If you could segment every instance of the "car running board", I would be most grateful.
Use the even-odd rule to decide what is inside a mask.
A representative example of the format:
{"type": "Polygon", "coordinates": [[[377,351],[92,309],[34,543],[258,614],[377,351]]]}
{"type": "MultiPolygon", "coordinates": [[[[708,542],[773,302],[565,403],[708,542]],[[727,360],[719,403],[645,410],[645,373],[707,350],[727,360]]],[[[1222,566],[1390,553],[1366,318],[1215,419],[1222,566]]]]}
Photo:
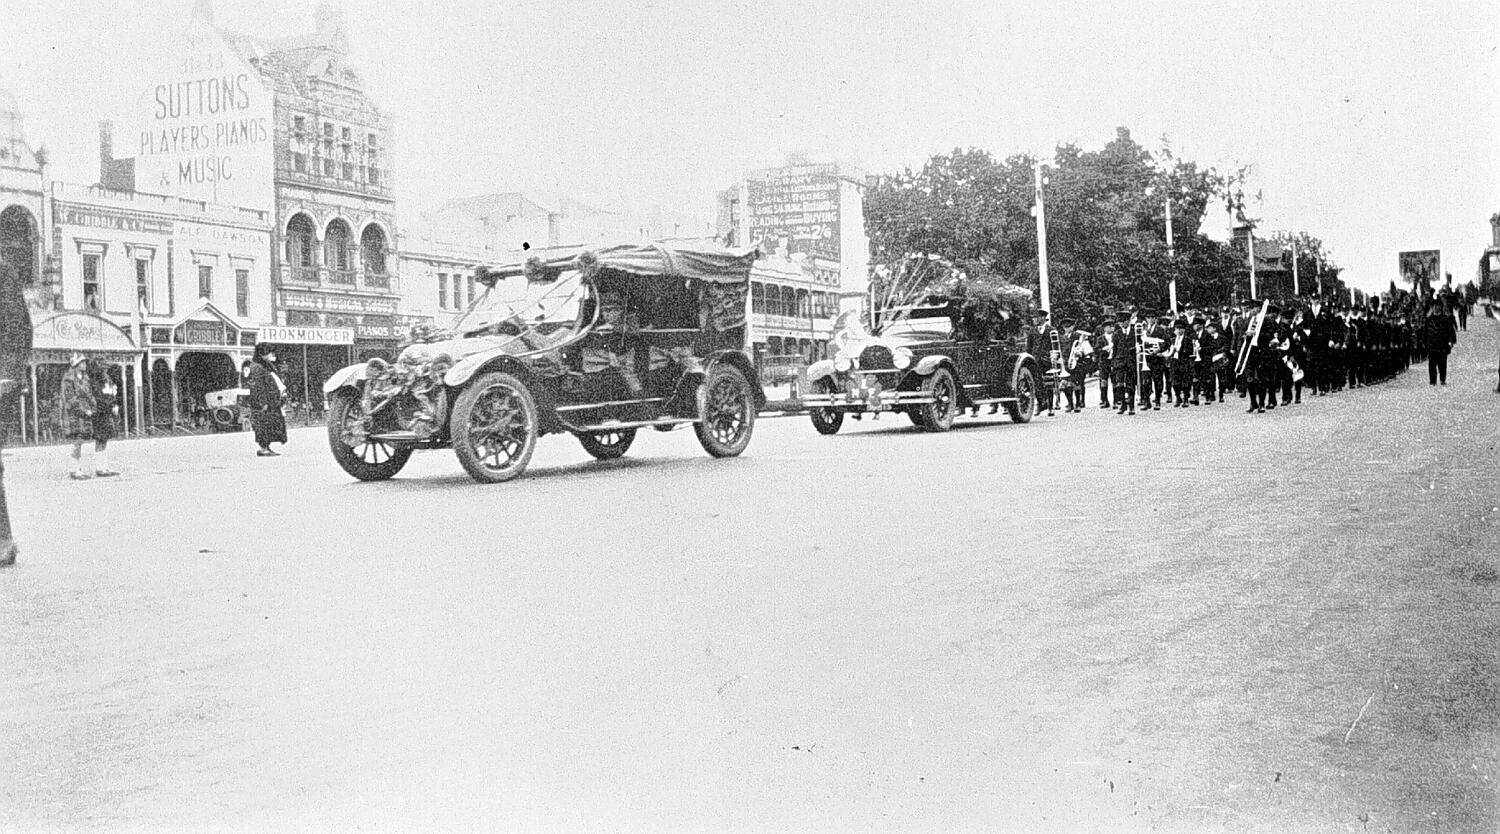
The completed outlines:
{"type": "Polygon", "coordinates": [[[660,426],[673,426],[701,422],[695,418],[662,418],[662,419],[639,421],[613,421],[595,425],[577,426],[565,424],[566,428],[570,431],[578,433],[585,433],[606,432],[624,429],[660,426]]]}
{"type": "Polygon", "coordinates": [[[1018,403],[1020,398],[1012,397],[1001,397],[997,398],[970,399],[970,403],[973,405],[1000,404],[1005,404],[1018,403]]]}

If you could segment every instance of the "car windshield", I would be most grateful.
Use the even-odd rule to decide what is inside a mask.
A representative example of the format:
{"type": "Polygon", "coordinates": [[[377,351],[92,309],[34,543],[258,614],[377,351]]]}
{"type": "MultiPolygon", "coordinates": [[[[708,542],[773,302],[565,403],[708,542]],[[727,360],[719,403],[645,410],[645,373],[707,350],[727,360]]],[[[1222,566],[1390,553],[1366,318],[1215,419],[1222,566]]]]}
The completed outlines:
{"type": "Polygon", "coordinates": [[[467,337],[497,334],[511,334],[531,330],[552,334],[575,329],[578,323],[579,307],[586,295],[586,286],[581,280],[581,274],[576,270],[563,273],[556,282],[535,283],[518,278],[498,281],[479,296],[459,317],[452,328],[455,333],[467,337]]]}
{"type": "Polygon", "coordinates": [[[938,340],[952,338],[953,332],[953,324],[950,318],[944,316],[916,318],[903,317],[883,326],[880,334],[882,338],[911,341],[938,340]]]}

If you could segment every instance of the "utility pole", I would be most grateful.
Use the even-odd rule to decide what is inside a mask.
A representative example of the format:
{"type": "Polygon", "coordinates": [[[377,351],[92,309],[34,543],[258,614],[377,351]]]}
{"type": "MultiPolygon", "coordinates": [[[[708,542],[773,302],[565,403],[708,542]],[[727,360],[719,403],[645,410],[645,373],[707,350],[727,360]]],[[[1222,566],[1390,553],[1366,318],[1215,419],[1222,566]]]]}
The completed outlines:
{"type": "Polygon", "coordinates": [[[1044,198],[1042,164],[1038,161],[1034,167],[1035,181],[1035,201],[1034,212],[1037,224],[1038,263],[1039,277],[1039,296],[1042,309],[1050,311],[1050,296],[1044,198]]]}
{"type": "Polygon", "coordinates": [[[1250,294],[1252,299],[1258,299],[1256,276],[1255,253],[1255,242],[1252,225],[1248,229],[1248,237],[1247,235],[1250,273],[1249,277],[1250,283],[1250,294]]]}
{"type": "Polygon", "coordinates": [[[1297,242],[1295,236],[1291,240],[1291,244],[1293,275],[1293,291],[1294,297],[1300,296],[1299,268],[1298,263],[1297,242]]]}
{"type": "Polygon", "coordinates": [[[1169,304],[1174,318],[1178,313],[1179,308],[1178,301],[1177,272],[1176,268],[1174,238],[1171,193],[1169,189],[1165,196],[1165,225],[1169,263],[1171,271],[1169,278],[1169,304]]]}
{"type": "Polygon", "coordinates": [[[1316,254],[1315,263],[1315,277],[1317,289],[1317,294],[1320,300],[1322,295],[1321,274],[1321,250],[1316,254]]]}

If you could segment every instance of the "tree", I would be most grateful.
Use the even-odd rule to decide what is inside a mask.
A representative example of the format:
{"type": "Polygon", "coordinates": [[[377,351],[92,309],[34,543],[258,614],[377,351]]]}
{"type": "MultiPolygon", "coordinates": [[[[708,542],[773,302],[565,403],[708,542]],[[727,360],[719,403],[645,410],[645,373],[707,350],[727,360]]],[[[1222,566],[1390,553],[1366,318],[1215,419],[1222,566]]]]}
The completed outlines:
{"type": "MultiPolygon", "coordinates": [[[[1230,248],[1204,237],[1199,231],[1209,205],[1234,201],[1245,180],[1175,158],[1167,146],[1155,157],[1121,128],[1114,139],[1096,152],[1068,144],[1057,147],[1044,187],[1049,244],[1048,263],[1053,313],[1095,320],[1107,306],[1168,307],[1168,281],[1176,276],[1181,300],[1205,305],[1227,302],[1245,268],[1230,248]],[[1167,198],[1172,200],[1174,257],[1168,257],[1165,216],[1167,198]]],[[[873,264],[892,264],[910,255],[942,257],[952,262],[974,282],[988,286],[1012,284],[1036,290],[1039,282],[1034,204],[1034,157],[1016,154],[1000,162],[987,151],[971,148],[933,157],[919,170],[881,177],[866,195],[865,210],[873,264]]]]}

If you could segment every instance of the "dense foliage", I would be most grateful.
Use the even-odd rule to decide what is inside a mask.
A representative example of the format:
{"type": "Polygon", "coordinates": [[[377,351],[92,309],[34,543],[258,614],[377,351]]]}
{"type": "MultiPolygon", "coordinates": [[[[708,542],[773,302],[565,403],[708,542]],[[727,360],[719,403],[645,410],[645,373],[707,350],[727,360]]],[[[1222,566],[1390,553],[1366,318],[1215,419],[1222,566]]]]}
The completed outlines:
{"type": "MultiPolygon", "coordinates": [[[[1106,307],[1167,308],[1169,277],[1176,275],[1180,303],[1218,306],[1248,293],[1248,265],[1243,249],[1209,239],[1200,231],[1207,213],[1243,209],[1243,172],[1222,173],[1175,157],[1168,148],[1153,156],[1120,128],[1115,139],[1096,152],[1069,144],[1058,147],[1053,161],[1044,169],[1050,294],[1054,314],[1097,319],[1106,307]],[[1165,209],[1168,194],[1172,201],[1174,256],[1168,256],[1165,209]]],[[[1020,286],[1034,293],[1039,283],[1034,205],[1034,158],[1020,154],[1000,161],[986,151],[972,148],[932,157],[922,168],[879,177],[866,194],[865,211],[873,264],[895,265],[912,256],[936,256],[952,263],[965,277],[969,294],[982,287],[1020,286]]],[[[1305,235],[1301,256],[1308,277],[1314,276],[1319,250],[1316,240],[1305,235]]],[[[1326,288],[1338,288],[1337,270],[1324,255],[1321,270],[1326,288]]],[[[872,281],[878,297],[889,290],[890,270],[876,270],[872,281]]]]}

